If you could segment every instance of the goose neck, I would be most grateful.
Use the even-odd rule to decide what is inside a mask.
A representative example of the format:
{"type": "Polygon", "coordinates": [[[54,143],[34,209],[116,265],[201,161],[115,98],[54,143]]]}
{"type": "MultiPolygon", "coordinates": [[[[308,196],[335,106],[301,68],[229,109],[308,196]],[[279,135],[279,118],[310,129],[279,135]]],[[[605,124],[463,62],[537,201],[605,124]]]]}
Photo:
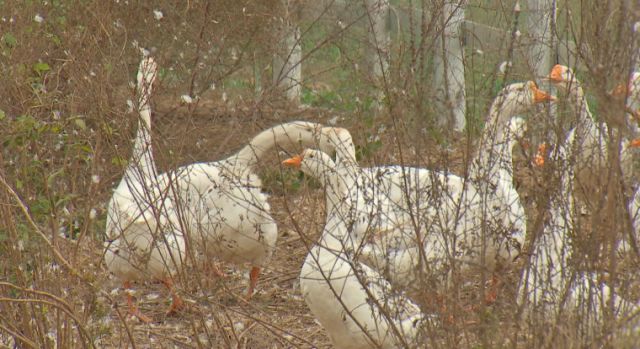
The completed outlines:
{"type": "Polygon", "coordinates": [[[494,105],[491,109],[481,137],[479,147],[473,163],[472,169],[474,176],[481,176],[488,179],[494,178],[493,173],[498,171],[505,159],[503,159],[513,145],[509,140],[505,129],[506,125],[503,121],[505,110],[501,110],[494,105]]]}
{"type": "Polygon", "coordinates": [[[343,180],[342,176],[336,175],[327,180],[326,193],[326,222],[321,241],[323,246],[333,250],[343,250],[347,247],[355,248],[359,241],[355,240],[349,230],[350,226],[354,221],[354,217],[356,217],[355,207],[351,201],[351,197],[349,194],[349,188],[343,180]]]}
{"type": "Polygon", "coordinates": [[[331,251],[336,256],[347,251],[353,251],[357,249],[361,242],[350,233],[347,221],[351,221],[347,213],[349,209],[345,210],[344,207],[327,207],[327,218],[322,235],[319,241],[319,245],[324,249],[331,251]]]}
{"type": "Polygon", "coordinates": [[[144,79],[138,82],[138,90],[139,94],[138,104],[139,114],[137,128],[132,157],[134,163],[139,163],[144,166],[146,165],[153,164],[151,143],[151,108],[150,103],[151,87],[151,83],[144,83],[144,79]]]}
{"type": "Polygon", "coordinates": [[[138,122],[138,126],[135,137],[131,157],[124,176],[136,181],[140,180],[146,183],[150,183],[156,174],[155,163],[153,158],[151,137],[150,128],[150,122],[149,113],[142,112],[141,110],[138,122]]]}
{"type": "Polygon", "coordinates": [[[578,115],[580,123],[593,121],[593,115],[588,105],[587,99],[583,89],[580,83],[576,81],[576,83],[570,88],[569,95],[570,95],[572,104],[576,111],[578,115]]]}
{"type": "MultiPolygon", "coordinates": [[[[296,130],[297,126],[294,124],[282,124],[263,131],[257,135],[234,156],[237,164],[241,164],[248,169],[252,169],[256,166],[258,161],[264,156],[266,152],[277,145],[286,145],[285,143],[293,143],[292,135],[296,134],[296,130]]],[[[312,142],[314,140],[304,139],[299,140],[305,144],[312,142]]]]}

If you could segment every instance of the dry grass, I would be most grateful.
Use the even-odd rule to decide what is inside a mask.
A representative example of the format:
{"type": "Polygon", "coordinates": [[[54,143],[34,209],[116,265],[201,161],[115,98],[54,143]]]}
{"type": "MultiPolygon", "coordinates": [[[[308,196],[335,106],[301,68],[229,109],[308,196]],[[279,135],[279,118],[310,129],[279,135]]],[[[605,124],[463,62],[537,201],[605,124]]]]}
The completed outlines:
{"type": "MultiPolygon", "coordinates": [[[[325,197],[317,184],[279,166],[282,150],[290,154],[303,149],[277,149],[261,162],[261,174],[279,230],[278,249],[260,279],[257,293],[250,302],[243,299],[248,280],[248,266],[222,266],[227,278],[214,277],[201,262],[186,264],[176,278],[176,289],[187,302],[186,310],[174,316],[164,315],[171,299],[162,284],[142,283],[135,286],[138,305],[155,320],[149,326],[127,317],[123,291],[103,265],[105,206],[123,172],[123,161],[129,157],[136,118],[127,111],[127,99],[135,99],[131,85],[142,47],[149,49],[161,66],[160,82],[153,97],[153,152],[161,172],[198,161],[220,160],[238,149],[260,130],[290,120],[306,120],[346,127],[353,133],[362,165],[403,164],[442,169],[463,175],[467,159],[474,153],[479,125],[496,90],[513,77],[495,73],[498,63],[511,59],[507,37],[496,52],[469,53],[467,94],[470,118],[469,132],[460,135],[433,127],[433,93],[429,75],[435,25],[412,18],[414,26],[396,34],[385,101],[373,102],[378,93],[366,67],[364,25],[356,21],[357,3],[345,10],[292,2],[291,17],[303,24],[304,70],[304,96],[310,107],[302,109],[286,101],[270,83],[270,62],[277,40],[274,29],[281,25],[282,1],[157,2],[123,1],[50,1],[19,3],[0,0],[0,177],[5,183],[0,184],[0,347],[56,348],[286,348],[331,347],[326,334],[307,308],[298,288],[298,273],[307,252],[323,230],[325,197]],[[180,102],[183,94],[201,97],[193,105],[180,102]],[[154,11],[162,11],[163,19],[154,19],[154,11]],[[413,31],[424,25],[424,37],[413,31]]],[[[484,305],[482,279],[459,275],[450,289],[433,292],[428,287],[413,296],[426,312],[440,320],[425,328],[431,347],[539,348],[546,333],[560,330],[567,347],[636,347],[638,332],[618,337],[606,334],[587,344],[572,332],[576,328],[562,317],[531,326],[519,318],[522,311],[513,300],[520,272],[518,268],[501,273],[502,295],[494,305],[484,305]]],[[[582,44],[576,54],[585,70],[578,72],[598,117],[618,128],[623,104],[605,93],[624,78],[635,58],[630,47],[638,47],[629,26],[621,25],[638,20],[637,8],[624,1],[609,1],[579,12],[578,1],[570,4],[576,15],[573,24],[566,8],[561,9],[563,30],[582,44]]],[[[577,253],[573,266],[609,275],[626,298],[639,300],[638,255],[612,256],[612,246],[631,234],[621,204],[630,192],[613,172],[592,173],[592,183],[577,194],[586,209],[573,239],[577,253]]],[[[545,210],[558,175],[530,166],[534,142],[517,149],[515,181],[527,213],[529,241],[549,218],[545,210]]],[[[575,114],[568,108],[560,108],[557,120],[541,111],[542,120],[531,118],[531,140],[565,133],[575,114]]],[[[526,65],[514,61],[517,78],[534,78],[526,65]]],[[[500,2],[507,18],[512,4],[500,2]]],[[[404,2],[396,9],[415,9],[404,2]]],[[[527,50],[516,42],[516,50],[527,50]]]]}

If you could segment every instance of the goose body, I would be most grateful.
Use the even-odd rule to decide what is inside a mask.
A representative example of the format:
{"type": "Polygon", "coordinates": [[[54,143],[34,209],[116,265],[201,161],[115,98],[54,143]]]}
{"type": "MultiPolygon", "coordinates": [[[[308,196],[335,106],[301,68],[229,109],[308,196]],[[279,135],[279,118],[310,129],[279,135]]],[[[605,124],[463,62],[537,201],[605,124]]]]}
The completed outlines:
{"type": "MultiPolygon", "coordinates": [[[[472,251],[479,251],[480,242],[476,227],[480,225],[475,216],[467,213],[478,201],[470,200],[469,194],[476,198],[474,189],[469,187],[462,178],[445,172],[430,171],[426,169],[400,166],[386,166],[361,169],[357,166],[343,166],[342,178],[351,184],[344,186],[349,200],[351,213],[347,218],[354,239],[360,243],[353,249],[358,249],[360,258],[370,266],[382,273],[397,286],[405,286],[413,282],[424,269],[417,267],[422,259],[409,257],[424,255],[424,250],[429,251],[427,263],[432,270],[442,271],[449,262],[448,256],[464,256],[461,260],[470,265],[476,258],[472,251]],[[396,253],[403,256],[395,260],[392,256],[396,253]],[[365,244],[366,240],[373,240],[371,244],[365,244]],[[453,246],[450,241],[458,241],[453,246]],[[411,255],[405,251],[415,251],[411,255]]],[[[356,164],[355,149],[350,133],[346,129],[335,128],[329,134],[328,140],[336,150],[337,166],[343,163],[356,164]]],[[[316,173],[306,173],[316,178],[316,173]]]]}
{"type": "MultiPolygon", "coordinates": [[[[570,97],[571,105],[575,108],[577,116],[576,126],[567,133],[565,144],[569,145],[575,149],[570,152],[576,158],[571,160],[574,164],[574,174],[586,178],[592,174],[594,168],[603,168],[608,166],[608,149],[607,142],[609,133],[607,124],[603,122],[597,123],[590,109],[581,83],[570,68],[562,65],[555,65],[547,78],[560,90],[564,91],[570,97]]],[[[632,153],[626,150],[630,147],[630,142],[627,138],[623,138],[620,145],[620,163],[623,175],[627,180],[631,176],[633,164],[632,153]]],[[[631,103],[634,98],[630,98],[631,103]]]]}
{"type": "Polygon", "coordinates": [[[553,100],[553,97],[538,89],[534,82],[529,81],[522,83],[514,83],[505,87],[492,102],[478,146],[478,152],[472,161],[469,171],[469,177],[480,198],[480,205],[475,207],[482,212],[475,214],[480,215],[484,225],[488,223],[489,229],[506,238],[502,241],[511,246],[504,246],[509,252],[505,257],[511,260],[517,256],[520,246],[524,243],[526,231],[526,218],[520,198],[514,186],[513,172],[514,173],[512,152],[516,143],[523,135],[525,127],[524,121],[516,115],[526,112],[538,103],[553,100]]]}
{"type": "Polygon", "coordinates": [[[270,214],[270,206],[267,200],[268,196],[261,191],[262,183],[255,171],[258,162],[265,152],[277,145],[300,144],[304,146],[316,145],[321,137],[320,125],[307,122],[297,121],[278,125],[263,131],[252,139],[248,144],[235,154],[224,160],[190,164],[160,176],[165,183],[174,183],[178,193],[177,200],[183,210],[184,219],[191,235],[208,256],[214,256],[224,261],[240,264],[247,263],[252,265],[248,294],[252,295],[261,268],[269,261],[275,249],[277,237],[277,226],[270,214]]]}
{"type": "Polygon", "coordinates": [[[354,248],[361,243],[354,234],[349,231],[348,224],[353,207],[347,187],[354,184],[349,176],[340,175],[340,167],[345,165],[336,165],[329,156],[320,151],[306,149],[302,157],[286,160],[287,164],[300,167],[307,173],[312,173],[317,178],[324,178],[327,204],[327,216],[322,235],[317,244],[310,249],[300,273],[300,286],[302,294],[311,311],[325,329],[335,347],[343,349],[360,349],[376,347],[385,348],[395,348],[408,345],[412,347],[417,345],[418,332],[424,319],[420,309],[402,294],[393,291],[391,286],[377,271],[354,259],[354,248]]]}
{"type": "MultiPolygon", "coordinates": [[[[626,332],[637,332],[640,324],[637,319],[627,318],[638,312],[638,304],[621,297],[601,279],[599,273],[576,268],[573,259],[574,252],[571,237],[576,234],[575,218],[576,214],[572,198],[573,184],[573,167],[567,160],[573,158],[571,154],[573,149],[569,143],[556,150],[554,163],[558,164],[560,179],[558,188],[551,193],[549,209],[550,217],[534,241],[529,262],[523,273],[518,292],[520,301],[524,307],[528,323],[535,323],[538,327],[550,319],[557,321],[563,316],[569,316],[579,324],[571,323],[560,331],[580,331],[576,336],[568,335],[568,338],[579,338],[584,341],[581,345],[591,345],[605,334],[610,335],[603,325],[607,316],[603,309],[611,310],[612,319],[618,323],[617,333],[626,332]]],[[[568,334],[564,333],[555,336],[555,340],[559,340],[568,334]]],[[[546,341],[554,337],[546,332],[546,341]]],[[[562,325],[561,321],[552,326],[562,325]]]]}
{"type": "Polygon", "coordinates": [[[630,113],[627,114],[627,120],[628,126],[631,131],[631,133],[634,137],[638,137],[638,133],[640,133],[638,124],[640,123],[640,72],[636,71],[631,73],[626,89],[626,98],[627,96],[626,104],[627,110],[636,114],[634,116],[630,113]]]}
{"type": "Polygon", "coordinates": [[[498,202],[502,203],[503,209],[509,211],[503,215],[503,221],[502,225],[508,230],[516,232],[514,237],[519,244],[523,243],[527,231],[526,224],[526,215],[518,193],[514,185],[514,180],[513,151],[518,139],[523,138],[523,133],[526,128],[526,124],[525,120],[517,116],[510,118],[508,125],[508,134],[506,137],[505,148],[501,153],[504,157],[498,173],[498,190],[497,192],[498,202]]]}
{"type": "MultiPolygon", "coordinates": [[[[471,241],[476,242],[469,249],[479,251],[483,248],[480,227],[484,218],[491,231],[502,231],[501,242],[493,247],[488,243],[487,262],[490,271],[495,268],[490,258],[495,257],[508,262],[517,256],[526,231],[526,216],[518,193],[513,185],[512,151],[517,139],[522,137],[526,122],[521,117],[514,117],[508,121],[506,135],[494,146],[505,148],[500,150],[500,155],[495,158],[497,171],[488,180],[489,188],[468,185],[465,187],[463,181],[438,172],[430,174],[432,183],[436,183],[444,195],[459,199],[443,206],[441,202],[424,202],[423,205],[430,205],[430,212],[420,218],[431,222],[432,226],[425,226],[428,235],[424,238],[424,255],[415,245],[405,244],[398,249],[396,241],[382,246],[397,246],[384,250],[372,244],[364,247],[363,256],[376,259],[374,264],[388,270],[388,274],[395,283],[405,286],[417,279],[416,272],[421,272],[416,267],[420,260],[426,257],[427,263],[433,268],[437,259],[446,261],[443,256],[451,255],[446,246],[451,246],[447,226],[452,231],[458,231],[457,237],[467,244],[471,241]],[[483,191],[488,199],[482,203],[483,191]],[[459,207],[458,214],[453,213],[459,207]],[[482,211],[485,206],[487,211],[482,211]]],[[[481,258],[477,251],[478,255],[461,259],[470,265],[478,263],[481,258]]],[[[452,200],[443,197],[441,201],[452,200]]]]}
{"type": "Polygon", "coordinates": [[[627,235],[620,243],[618,250],[619,254],[624,255],[630,253],[635,256],[637,252],[633,250],[639,247],[640,239],[640,187],[637,187],[628,202],[627,207],[631,231],[631,234],[624,234],[627,235]]]}
{"type": "MultiPolygon", "coordinates": [[[[150,121],[151,114],[150,105],[151,88],[157,73],[157,64],[150,58],[146,58],[141,62],[138,74],[138,86],[140,117],[132,155],[122,178],[115,190],[108,204],[106,226],[106,234],[109,241],[106,245],[105,263],[109,271],[122,280],[127,286],[130,281],[152,279],[165,280],[180,267],[184,255],[185,243],[172,202],[158,181],[156,168],[151,148],[150,121]]],[[[148,319],[132,309],[133,314],[144,320],[148,319]]]]}
{"type": "Polygon", "coordinates": [[[545,304],[559,304],[565,281],[570,279],[570,270],[567,264],[570,258],[571,250],[571,242],[569,238],[574,222],[574,203],[572,197],[572,189],[573,169],[565,160],[570,152],[567,147],[559,147],[555,156],[559,163],[560,179],[559,189],[552,193],[549,204],[550,219],[544,224],[542,233],[537,235],[534,241],[528,269],[524,272],[523,279],[527,288],[520,286],[521,298],[533,307],[545,304]]]}
{"type": "Polygon", "coordinates": [[[261,186],[256,186],[260,178],[250,179],[245,182],[240,182],[225,179],[221,176],[205,190],[204,194],[198,199],[199,205],[196,215],[195,225],[191,225],[191,231],[196,231],[204,235],[198,238],[204,242],[207,253],[213,255],[222,260],[237,264],[248,263],[253,266],[262,267],[270,258],[274,252],[277,238],[277,226],[270,214],[270,206],[267,200],[268,196],[261,191],[261,186]]]}
{"type": "MultiPolygon", "coordinates": [[[[387,234],[380,243],[364,246],[362,252],[363,259],[378,269],[388,271],[387,275],[393,282],[402,286],[412,285],[427,264],[433,270],[446,269],[454,258],[462,263],[462,267],[486,264],[492,271],[497,261],[511,261],[518,255],[526,230],[526,217],[517,192],[513,186],[512,150],[516,137],[521,135],[523,123],[521,119],[509,119],[512,115],[551,97],[530,83],[512,85],[505,89],[492,105],[479,153],[472,163],[468,180],[447,173],[416,168],[396,167],[384,167],[384,176],[370,174],[378,172],[377,168],[362,170],[360,174],[352,174],[358,178],[375,178],[379,182],[386,183],[380,191],[382,198],[369,201],[387,209],[399,224],[390,224],[393,234],[387,234]],[[482,229],[483,225],[487,231],[496,234],[485,237],[482,229]],[[395,194],[394,200],[388,198],[395,194]],[[384,197],[388,193],[396,193],[384,197]]],[[[339,144],[350,145],[349,137],[342,134],[339,144]]],[[[348,151],[338,151],[338,157],[353,158],[348,151]]],[[[357,192],[361,187],[357,185],[350,188],[350,192],[357,192]]],[[[369,183],[365,188],[376,187],[369,183]]]]}

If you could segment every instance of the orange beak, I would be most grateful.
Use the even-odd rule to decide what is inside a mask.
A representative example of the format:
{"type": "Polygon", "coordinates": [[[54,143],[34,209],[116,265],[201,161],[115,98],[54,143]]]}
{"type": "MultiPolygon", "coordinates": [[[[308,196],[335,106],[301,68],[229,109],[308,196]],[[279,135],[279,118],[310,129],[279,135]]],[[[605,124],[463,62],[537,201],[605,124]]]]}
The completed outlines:
{"type": "Polygon", "coordinates": [[[547,150],[547,143],[543,143],[538,146],[538,148],[536,154],[534,157],[533,164],[537,167],[543,167],[545,163],[546,152],[547,150]]]}
{"type": "Polygon", "coordinates": [[[629,92],[629,87],[625,84],[619,84],[612,90],[610,94],[615,97],[620,97],[627,96],[629,92]]]}
{"type": "Polygon", "coordinates": [[[558,64],[552,68],[548,78],[552,81],[552,82],[557,83],[563,82],[564,79],[562,77],[563,70],[563,66],[558,64]]]}
{"type": "Polygon", "coordinates": [[[533,92],[534,96],[534,103],[539,103],[549,101],[556,101],[557,99],[556,97],[551,95],[546,92],[539,89],[535,83],[535,82],[531,81],[530,83],[530,87],[533,92]]]}
{"type": "Polygon", "coordinates": [[[628,146],[629,147],[636,148],[640,147],[640,138],[636,138],[636,139],[631,140],[628,146]]]}
{"type": "Polygon", "coordinates": [[[282,160],[282,164],[288,167],[299,168],[300,168],[303,157],[299,155],[296,155],[292,157],[283,161],[282,160]]]}

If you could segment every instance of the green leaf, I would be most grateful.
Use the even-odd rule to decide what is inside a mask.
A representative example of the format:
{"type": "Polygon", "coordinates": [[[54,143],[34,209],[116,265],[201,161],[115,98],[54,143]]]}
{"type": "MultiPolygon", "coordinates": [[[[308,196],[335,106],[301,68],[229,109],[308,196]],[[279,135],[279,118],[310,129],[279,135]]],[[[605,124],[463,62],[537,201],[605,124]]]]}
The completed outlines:
{"type": "Polygon", "coordinates": [[[61,133],[63,129],[61,125],[59,124],[51,124],[53,125],[49,125],[49,129],[51,133],[55,134],[59,134],[61,133]]]}
{"type": "Polygon", "coordinates": [[[5,119],[6,115],[4,111],[0,109],[0,121],[4,119],[5,119]]]}
{"type": "Polygon", "coordinates": [[[87,145],[81,144],[77,144],[76,143],[75,148],[81,152],[88,154],[91,154],[93,151],[91,147],[87,145]]]}
{"type": "Polygon", "coordinates": [[[61,47],[62,41],[57,35],[51,35],[51,41],[56,45],[61,47]]]}
{"type": "Polygon", "coordinates": [[[30,208],[33,215],[38,216],[50,213],[51,211],[51,203],[47,198],[43,197],[36,199],[31,205],[30,208]]]}
{"type": "Polygon", "coordinates": [[[111,163],[114,165],[123,167],[127,165],[127,160],[120,156],[115,156],[111,159],[111,163]]]}
{"type": "Polygon", "coordinates": [[[38,121],[30,115],[21,115],[16,118],[17,123],[20,127],[20,131],[24,132],[37,129],[38,125],[38,121]]]}
{"type": "Polygon", "coordinates": [[[57,177],[64,174],[64,168],[62,168],[58,170],[49,175],[47,179],[47,185],[50,189],[53,185],[53,183],[56,177],[57,177]]]}
{"type": "Polygon", "coordinates": [[[108,136],[113,136],[114,132],[113,128],[107,124],[106,123],[102,125],[102,131],[108,136]]]}
{"type": "Polygon", "coordinates": [[[166,68],[162,67],[164,68],[160,68],[158,72],[158,77],[156,77],[160,80],[164,80],[164,78],[168,75],[169,71],[166,68]]]}
{"type": "Polygon", "coordinates": [[[12,33],[8,32],[9,33],[5,33],[2,37],[2,41],[8,46],[13,48],[14,47],[17,45],[17,40],[15,36],[12,33]]]}
{"type": "Polygon", "coordinates": [[[65,204],[78,197],[80,195],[68,194],[70,195],[63,196],[63,197],[58,199],[55,203],[55,207],[63,207],[65,204]]]}
{"type": "Polygon", "coordinates": [[[37,74],[41,74],[50,70],[50,68],[48,64],[47,63],[39,62],[34,64],[33,69],[37,74]]]}
{"type": "Polygon", "coordinates": [[[86,124],[84,120],[79,118],[76,118],[74,121],[75,125],[81,129],[84,130],[86,129],[86,124]]]}
{"type": "Polygon", "coordinates": [[[67,20],[65,16],[60,16],[56,18],[57,22],[60,27],[64,29],[67,23],[67,20]]]}

